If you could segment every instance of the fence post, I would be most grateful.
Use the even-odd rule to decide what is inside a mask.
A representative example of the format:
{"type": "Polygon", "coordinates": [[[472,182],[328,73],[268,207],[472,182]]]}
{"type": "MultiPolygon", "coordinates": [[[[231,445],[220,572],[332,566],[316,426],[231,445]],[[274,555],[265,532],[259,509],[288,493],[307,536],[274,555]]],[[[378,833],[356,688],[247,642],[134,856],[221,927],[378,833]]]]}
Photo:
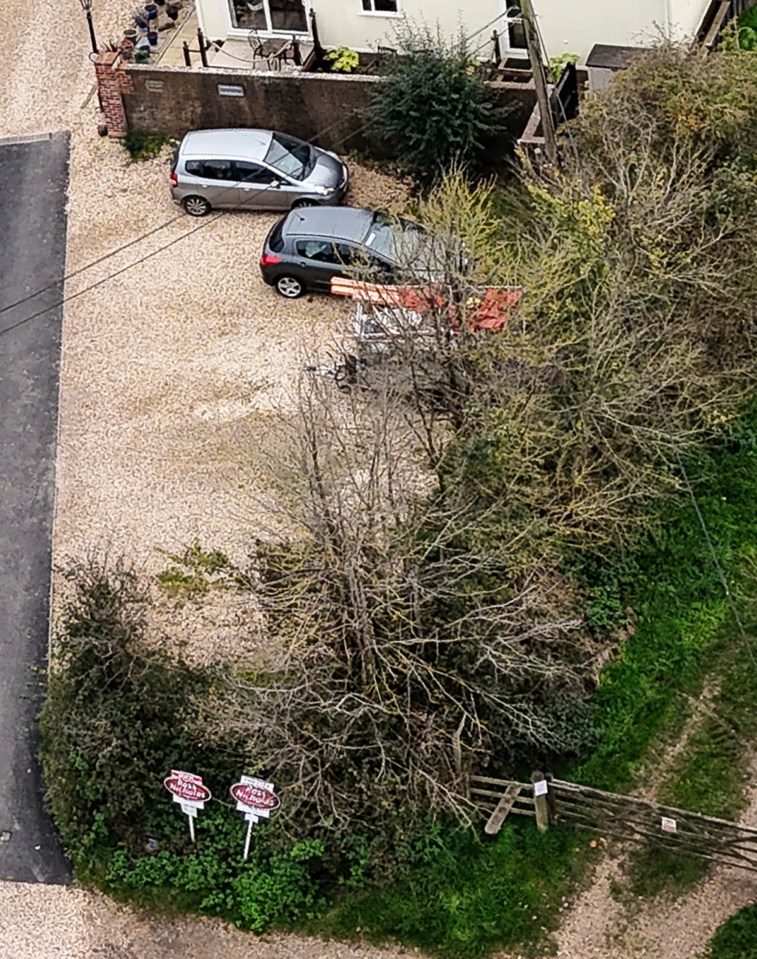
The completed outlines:
{"type": "Polygon", "coordinates": [[[549,825],[549,804],[547,796],[549,786],[542,771],[533,771],[531,778],[533,786],[533,795],[536,823],[540,832],[547,832],[549,825]]]}
{"type": "Polygon", "coordinates": [[[188,67],[192,66],[190,50],[187,40],[186,39],[183,43],[182,47],[185,65],[188,67]]]}
{"type": "Polygon", "coordinates": [[[199,50],[202,66],[206,68],[208,67],[207,51],[208,47],[206,44],[202,29],[198,26],[197,31],[197,35],[199,47],[199,50]]]}

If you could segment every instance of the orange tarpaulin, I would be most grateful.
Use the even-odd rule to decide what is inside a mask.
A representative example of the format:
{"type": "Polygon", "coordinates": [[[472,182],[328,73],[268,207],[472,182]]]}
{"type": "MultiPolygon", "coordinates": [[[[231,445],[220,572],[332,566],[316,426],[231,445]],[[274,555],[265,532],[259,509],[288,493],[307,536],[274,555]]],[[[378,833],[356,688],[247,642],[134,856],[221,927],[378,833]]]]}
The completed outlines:
{"type": "MultiPolygon", "coordinates": [[[[456,308],[445,295],[443,286],[436,284],[418,287],[374,284],[342,277],[334,277],[331,281],[331,292],[336,295],[351,296],[355,301],[382,306],[406,309],[422,314],[449,306],[450,325],[455,329],[460,329],[456,308]]],[[[521,302],[524,294],[523,288],[485,287],[479,295],[470,297],[465,305],[466,324],[469,329],[500,330],[504,327],[509,317],[521,302]]]]}

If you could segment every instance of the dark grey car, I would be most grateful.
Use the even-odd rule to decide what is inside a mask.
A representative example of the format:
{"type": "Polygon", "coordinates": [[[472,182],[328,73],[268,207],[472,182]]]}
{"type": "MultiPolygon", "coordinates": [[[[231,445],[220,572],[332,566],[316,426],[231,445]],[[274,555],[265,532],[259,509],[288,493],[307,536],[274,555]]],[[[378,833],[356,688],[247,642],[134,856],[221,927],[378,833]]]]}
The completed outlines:
{"type": "Polygon", "coordinates": [[[263,279],[283,296],[294,299],[307,291],[329,292],[331,277],[359,275],[373,282],[394,283],[414,260],[427,232],[416,224],[365,208],[323,206],[292,211],[272,228],[266,239],[260,263],[263,279]]]}
{"type": "Polygon", "coordinates": [[[214,208],[265,210],[288,210],[292,207],[340,203],[348,187],[348,170],[338,156],[291,136],[267,130],[238,128],[191,131],[185,135],[175,155],[170,177],[172,196],[192,216],[204,216],[214,208]]]}

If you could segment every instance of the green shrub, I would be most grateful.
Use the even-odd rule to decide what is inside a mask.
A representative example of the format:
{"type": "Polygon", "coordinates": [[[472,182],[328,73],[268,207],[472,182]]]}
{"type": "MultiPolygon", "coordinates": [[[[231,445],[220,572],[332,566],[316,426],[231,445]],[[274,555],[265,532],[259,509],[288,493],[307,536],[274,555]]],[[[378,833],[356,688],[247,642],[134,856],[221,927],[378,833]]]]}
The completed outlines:
{"type": "Polygon", "coordinates": [[[172,141],[170,137],[160,134],[153,134],[134,130],[130,130],[122,140],[123,145],[129,154],[133,162],[156,158],[160,155],[164,147],[172,141]]]}
{"type": "Polygon", "coordinates": [[[400,163],[422,180],[431,180],[456,162],[473,170],[483,167],[486,153],[502,127],[502,120],[494,101],[462,36],[452,43],[443,40],[440,34],[427,29],[420,33],[404,32],[402,45],[409,53],[393,59],[388,86],[376,98],[370,111],[378,130],[392,147],[400,163]]]}
{"type": "Polygon", "coordinates": [[[706,959],[757,959],[757,905],[752,905],[743,909],[724,923],[717,931],[710,944],[706,959]]]}

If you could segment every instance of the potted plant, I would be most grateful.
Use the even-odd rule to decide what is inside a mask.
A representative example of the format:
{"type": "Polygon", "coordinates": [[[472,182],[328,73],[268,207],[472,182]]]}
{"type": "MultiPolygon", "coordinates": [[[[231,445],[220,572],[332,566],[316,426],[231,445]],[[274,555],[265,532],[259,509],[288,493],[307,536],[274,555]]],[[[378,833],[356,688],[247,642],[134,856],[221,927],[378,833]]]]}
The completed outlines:
{"type": "MultiPolygon", "coordinates": [[[[120,52],[123,60],[130,61],[134,59],[134,43],[129,37],[124,37],[119,45],[120,52]]],[[[136,31],[132,31],[136,34],[136,31]]]]}

